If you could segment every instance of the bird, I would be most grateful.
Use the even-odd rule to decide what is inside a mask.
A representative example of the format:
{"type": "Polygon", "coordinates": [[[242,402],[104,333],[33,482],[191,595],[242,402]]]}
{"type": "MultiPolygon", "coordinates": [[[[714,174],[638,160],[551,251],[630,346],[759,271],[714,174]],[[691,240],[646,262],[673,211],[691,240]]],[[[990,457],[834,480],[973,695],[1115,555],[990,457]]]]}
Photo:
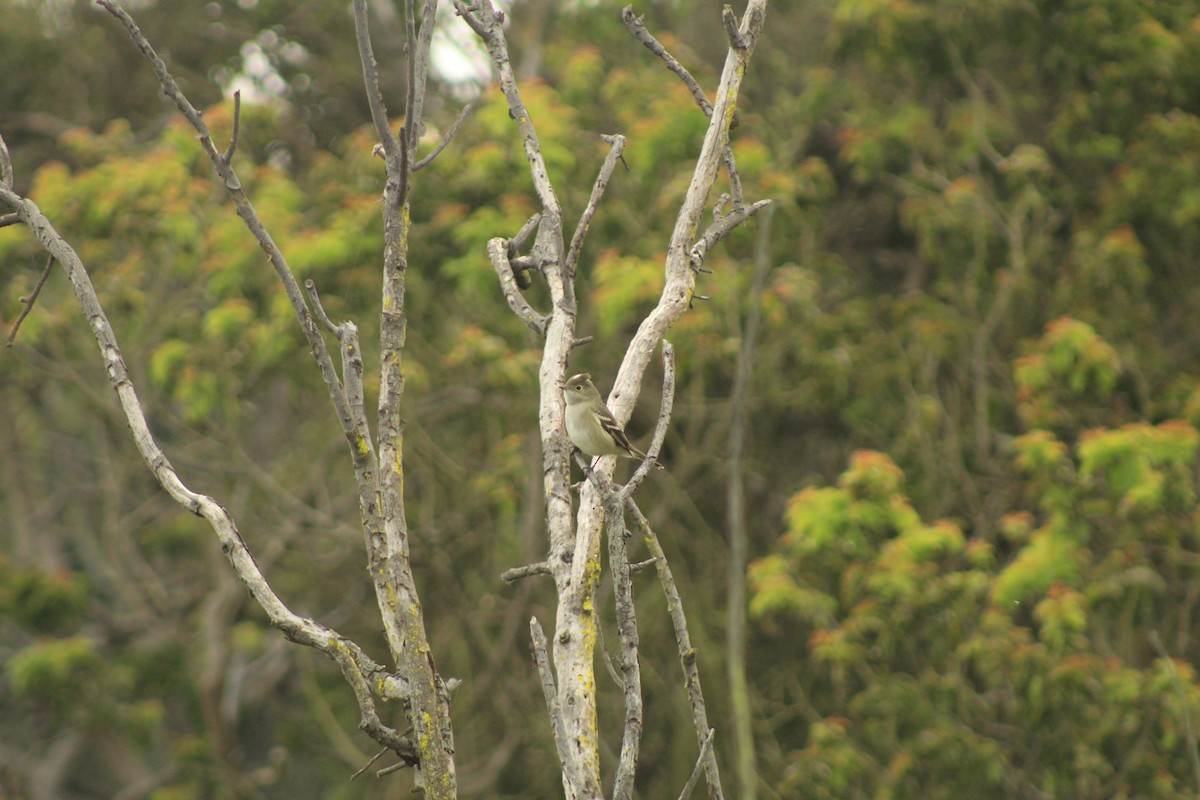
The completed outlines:
{"type": "Polygon", "coordinates": [[[608,455],[646,460],[647,456],[631,444],[625,432],[606,405],[592,381],[589,373],[579,373],[569,378],[562,386],[566,406],[565,421],[568,436],[574,446],[587,456],[596,458],[608,455]]]}

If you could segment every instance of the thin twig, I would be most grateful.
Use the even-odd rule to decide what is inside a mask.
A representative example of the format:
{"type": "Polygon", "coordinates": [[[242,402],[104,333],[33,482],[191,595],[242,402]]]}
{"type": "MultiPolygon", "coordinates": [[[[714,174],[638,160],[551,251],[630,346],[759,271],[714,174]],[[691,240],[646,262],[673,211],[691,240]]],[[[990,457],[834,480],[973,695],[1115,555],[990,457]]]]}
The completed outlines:
{"type": "Polygon", "coordinates": [[[234,91],[234,107],[232,133],[229,145],[222,157],[222,161],[228,166],[236,150],[240,131],[240,115],[241,109],[240,90],[234,91]]]}
{"type": "Polygon", "coordinates": [[[541,575],[551,575],[552,571],[548,563],[544,562],[537,563],[510,569],[502,573],[501,578],[505,583],[510,584],[525,578],[541,575]]]}
{"type": "Polygon", "coordinates": [[[7,214],[0,215],[0,228],[6,227],[20,223],[20,217],[14,213],[9,213],[7,214]]]}
{"type": "Polygon", "coordinates": [[[378,71],[370,38],[367,16],[366,0],[353,0],[353,11],[357,42],[364,79],[369,108],[379,142],[384,152],[384,159],[390,164],[399,159],[399,141],[390,129],[386,107],[379,84],[378,71]]]}
{"type": "Polygon", "coordinates": [[[634,36],[646,47],[663,61],[666,67],[681,79],[707,117],[711,118],[713,109],[703,90],[682,64],[669,53],[666,49],[644,26],[644,16],[635,16],[632,6],[626,6],[622,12],[622,19],[634,36]]]}
{"type": "Polygon", "coordinates": [[[510,239],[508,243],[508,254],[510,258],[515,257],[533,232],[538,229],[542,216],[541,212],[536,212],[522,225],[517,234],[510,239]]]}
{"type": "Polygon", "coordinates": [[[604,135],[600,137],[611,146],[595,181],[590,197],[577,225],[568,249],[566,260],[566,270],[568,275],[573,275],[588,228],[602,198],[617,163],[621,158],[625,144],[625,137],[620,135],[604,135]]]}
{"type": "Polygon", "coordinates": [[[384,777],[395,772],[405,769],[413,765],[403,761],[379,770],[375,774],[377,778],[384,777]]]}
{"type": "Polygon", "coordinates": [[[493,238],[488,242],[487,250],[492,266],[500,281],[502,292],[510,308],[531,330],[540,335],[544,335],[548,321],[548,317],[537,312],[526,299],[517,281],[515,272],[508,256],[508,242],[502,238],[493,238]]]}
{"type": "MultiPolygon", "coordinates": [[[[648,31],[643,23],[643,17],[634,17],[634,7],[627,5],[620,15],[631,32],[650,52],[662,59],[668,70],[678,75],[706,117],[713,119],[713,104],[708,102],[708,97],[704,95],[704,91],[682,64],[648,31]]],[[[742,179],[739,178],[737,162],[733,159],[733,150],[727,141],[721,153],[721,161],[725,161],[725,171],[730,181],[730,190],[738,203],[742,203],[742,179]]],[[[745,39],[737,29],[737,20],[733,19],[733,30],[737,37],[731,37],[731,44],[735,39],[738,43],[733,49],[742,50],[749,49],[745,39]]],[[[727,26],[734,13],[726,5],[720,16],[727,26]]],[[[739,125],[735,111],[729,125],[731,130],[739,125]]]]}
{"type": "MultiPolygon", "coordinates": [[[[749,0],[743,24],[748,46],[742,50],[730,49],[727,53],[711,116],[684,199],[680,206],[666,251],[665,282],[658,302],[641,324],[627,349],[615,381],[614,393],[619,393],[615,403],[610,402],[609,407],[618,421],[626,418],[638,394],[637,390],[658,342],[674,322],[687,311],[695,289],[696,274],[692,257],[698,227],[728,146],[730,121],[754,46],[762,30],[764,19],[762,10],[767,0],[749,0]]],[[[735,189],[734,204],[740,206],[735,189]]]]}
{"type": "Polygon", "coordinates": [[[306,279],[304,283],[305,289],[313,308],[313,312],[319,322],[328,330],[336,336],[339,332],[339,327],[331,321],[324,309],[318,294],[315,282],[311,279],[306,279]]]}
{"type": "Polygon", "coordinates": [[[602,624],[597,623],[596,627],[597,639],[597,647],[601,653],[602,659],[610,676],[613,680],[615,685],[623,691],[625,687],[625,681],[618,672],[613,662],[611,655],[608,650],[605,643],[602,624]]]}
{"type": "Polygon", "coordinates": [[[460,112],[455,121],[439,142],[433,151],[426,156],[415,163],[413,167],[413,172],[417,172],[432,163],[441,152],[451,141],[467,117],[474,109],[474,103],[465,106],[460,112]]]}
{"type": "Polygon", "coordinates": [[[702,743],[700,752],[691,774],[688,779],[679,796],[679,800],[688,800],[697,782],[705,762],[711,750],[713,741],[715,734],[715,729],[710,728],[707,737],[705,737],[702,743]]]}
{"type": "MultiPolygon", "coordinates": [[[[659,540],[635,501],[631,497],[626,499],[625,503],[656,564],[661,586],[666,596],[691,707],[694,727],[698,741],[702,743],[708,735],[710,728],[696,661],[696,652],[691,642],[681,597],[659,540]]],[[[706,754],[702,753],[710,800],[721,800],[724,796],[720,781],[719,768],[714,754],[710,749],[706,754]]]]}
{"type": "Polygon", "coordinates": [[[24,307],[14,323],[6,340],[6,347],[12,347],[21,324],[31,311],[41,290],[48,278],[55,262],[52,255],[47,258],[46,264],[30,295],[20,299],[24,307]]]}
{"type": "Polygon", "coordinates": [[[652,440],[647,452],[647,457],[639,466],[621,491],[622,500],[631,497],[646,477],[652,466],[661,470],[662,466],[658,461],[658,455],[664,442],[672,411],[675,386],[675,363],[673,346],[668,340],[662,339],[663,387],[658,420],[652,440]]]}
{"type": "Polygon", "coordinates": [[[381,757],[389,751],[387,748],[383,748],[371,758],[358,770],[351,775],[349,780],[353,781],[362,774],[366,772],[367,769],[381,757]]]}
{"type": "Polygon", "coordinates": [[[713,223],[707,228],[701,238],[692,245],[690,252],[690,265],[694,272],[704,272],[702,265],[709,250],[727,236],[735,229],[762,209],[771,204],[772,200],[761,200],[749,205],[737,205],[728,214],[715,214],[713,223]]]}

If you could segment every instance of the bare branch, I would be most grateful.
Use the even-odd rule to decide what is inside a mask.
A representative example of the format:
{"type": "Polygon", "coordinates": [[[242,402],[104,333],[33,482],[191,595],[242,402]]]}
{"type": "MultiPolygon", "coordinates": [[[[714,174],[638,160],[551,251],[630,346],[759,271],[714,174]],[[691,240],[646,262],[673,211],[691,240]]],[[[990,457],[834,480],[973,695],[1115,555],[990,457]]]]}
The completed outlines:
{"type": "Polygon", "coordinates": [[[321,303],[315,282],[311,279],[306,279],[304,285],[315,315],[318,321],[328,330],[335,335],[339,335],[339,327],[333,323],[326,313],[321,303]]]}
{"type": "Polygon", "coordinates": [[[735,206],[728,214],[714,213],[714,221],[706,230],[702,237],[693,245],[690,251],[690,267],[697,272],[704,272],[702,265],[706,258],[708,251],[748,219],[773,202],[770,200],[761,200],[752,204],[735,206]]]}
{"type": "MultiPolygon", "coordinates": [[[[549,661],[548,646],[545,634],[536,617],[531,617],[530,624],[533,654],[537,671],[541,679],[544,697],[550,718],[559,759],[563,769],[564,779],[571,787],[580,786],[578,771],[568,740],[553,674],[549,661]]],[[[568,797],[573,793],[568,790],[568,797]]]]}
{"type": "MultiPolygon", "coordinates": [[[[644,17],[633,15],[632,6],[627,6],[622,13],[623,19],[633,35],[653,53],[664,61],[665,65],[683,81],[706,116],[711,119],[713,114],[713,107],[709,102],[700,86],[688,72],[644,26],[644,17]]],[[[742,192],[740,180],[732,150],[726,142],[722,156],[735,200],[740,204],[742,200],[742,192]]],[[[733,48],[737,50],[747,50],[746,40],[737,30],[736,21],[729,6],[724,6],[722,14],[723,22],[727,27],[731,26],[736,35],[731,37],[731,43],[737,41],[733,48]]],[[[730,128],[736,128],[738,123],[735,110],[729,124],[730,128]]]]}
{"type": "Polygon", "coordinates": [[[637,574],[655,565],[655,559],[651,558],[638,562],[632,563],[630,569],[633,574],[637,574]]]}
{"type": "Polygon", "coordinates": [[[694,293],[696,272],[693,268],[692,247],[699,221],[728,143],[729,125],[749,59],[763,25],[765,0],[750,0],[741,27],[747,46],[743,49],[730,49],[727,55],[711,118],[690,184],[676,221],[667,252],[665,285],[659,302],[640,326],[625,354],[614,388],[615,401],[608,404],[618,421],[626,420],[638,395],[637,391],[656,345],[668,329],[688,308],[694,293]]]}
{"type": "Polygon", "coordinates": [[[10,213],[6,214],[0,215],[0,228],[11,226],[19,223],[20,219],[18,215],[14,213],[10,213]]]}
{"type": "Polygon", "coordinates": [[[538,562],[538,563],[510,569],[502,573],[501,578],[505,583],[510,584],[514,583],[519,580],[529,577],[541,575],[551,575],[552,571],[546,562],[538,562]]]}
{"type": "Polygon", "coordinates": [[[389,751],[386,747],[379,751],[358,770],[351,775],[350,781],[354,780],[369,769],[372,764],[389,751]]]}
{"type": "Polygon", "coordinates": [[[696,763],[690,776],[679,796],[679,800],[688,800],[693,790],[708,756],[711,752],[712,745],[715,734],[715,729],[709,729],[708,735],[704,739],[696,763]]]}
{"type": "MultiPolygon", "coordinates": [[[[406,36],[408,44],[408,60],[409,74],[405,124],[406,132],[407,157],[410,162],[415,162],[416,149],[424,130],[423,106],[426,90],[430,48],[436,15],[437,0],[424,0],[419,35],[416,31],[413,9],[414,0],[405,0],[406,36]]],[[[415,172],[420,167],[414,166],[411,172],[415,172]]]]}
{"type": "Polygon", "coordinates": [[[669,341],[664,339],[662,344],[663,380],[662,396],[658,420],[646,458],[621,490],[622,500],[627,499],[635,492],[651,469],[651,465],[661,469],[662,465],[658,461],[658,455],[664,442],[672,411],[675,386],[675,363],[673,346],[669,341]]]}
{"type": "Polygon", "coordinates": [[[203,149],[232,197],[238,214],[266,254],[282,285],[318,364],[344,432],[353,448],[356,427],[345,402],[331,356],[305,300],[298,283],[282,253],[264,227],[232,167],[215,147],[212,137],[200,113],[184,96],[163,62],[130,16],[112,0],[96,1],[123,24],[134,44],[153,67],[165,93],[197,132],[203,149]]]}
{"type": "Polygon", "coordinates": [[[744,50],[747,46],[745,38],[738,29],[738,22],[732,9],[729,5],[725,5],[722,10],[722,22],[725,28],[731,47],[738,50],[744,50]]]}
{"type": "Polygon", "coordinates": [[[538,229],[542,217],[541,212],[536,212],[524,224],[515,236],[508,242],[508,254],[510,258],[516,256],[520,249],[525,243],[533,232],[538,229]]]}
{"type": "Polygon", "coordinates": [[[601,138],[610,145],[610,149],[597,176],[588,202],[575,229],[566,257],[566,271],[568,275],[574,275],[583,241],[617,163],[621,159],[625,144],[625,137],[620,135],[605,135],[601,138]]]}
{"type": "Polygon", "coordinates": [[[636,16],[631,5],[625,7],[622,12],[622,19],[633,35],[646,47],[663,61],[667,68],[678,76],[689,90],[698,105],[707,117],[711,118],[713,109],[703,90],[682,64],[669,53],[666,49],[644,26],[644,16],[636,16]]]}
{"type": "Polygon", "coordinates": [[[603,631],[603,625],[597,625],[597,646],[599,650],[607,671],[617,687],[624,691],[625,687],[625,681],[618,672],[615,666],[605,643],[603,631]]]}
{"type": "Polygon", "coordinates": [[[368,103],[379,142],[384,152],[384,159],[390,164],[399,161],[399,142],[391,130],[386,107],[379,84],[377,67],[370,38],[366,4],[366,0],[353,0],[353,11],[357,43],[363,72],[368,103]]]}
{"type": "Polygon", "coordinates": [[[234,109],[231,139],[228,147],[222,157],[222,161],[227,165],[229,165],[236,150],[239,137],[240,127],[240,115],[241,109],[240,90],[234,91],[234,109]]]}
{"type": "Polygon", "coordinates": [[[131,381],[113,329],[107,319],[82,261],[32,201],[24,199],[5,187],[0,187],[0,199],[12,206],[54,260],[61,264],[71,283],[78,303],[98,344],[110,383],[113,387],[139,452],[160,485],[172,499],[190,512],[205,519],[214,530],[239,579],[266,614],[269,621],[291,641],[318,649],[336,662],[355,693],[361,713],[360,727],[382,744],[396,751],[403,758],[416,758],[411,742],[380,722],[370,686],[382,687],[380,693],[392,700],[409,696],[408,682],[388,673],[364,654],[356,644],[331,629],[293,613],[271,589],[228,512],[211,497],[194,492],[184,484],[150,432],[140,400],[131,381]]]}
{"type": "Polygon", "coordinates": [[[508,242],[501,238],[494,238],[488,242],[487,250],[492,265],[500,281],[502,291],[511,309],[531,330],[540,335],[544,335],[549,318],[537,312],[526,300],[518,284],[515,272],[508,256],[508,242]]]}
{"type": "Polygon", "coordinates": [[[2,136],[0,136],[0,185],[11,190],[14,185],[14,172],[10,154],[7,145],[2,136]]]}
{"type": "Polygon", "coordinates": [[[32,309],[38,297],[52,270],[54,262],[53,256],[49,256],[41,274],[29,296],[20,298],[24,307],[14,323],[6,340],[6,347],[13,347],[19,328],[32,309]]]}
{"type": "MultiPolygon", "coordinates": [[[[681,598],[662,547],[647,520],[632,498],[626,498],[625,503],[655,562],[662,587],[667,599],[692,712],[693,722],[698,741],[703,744],[710,730],[696,659],[696,652],[691,642],[681,598]]],[[[710,748],[705,755],[702,747],[702,755],[710,800],[720,800],[724,797],[716,757],[710,748]]]]}
{"type": "Polygon", "coordinates": [[[628,800],[632,797],[643,724],[643,710],[640,669],[638,661],[639,640],[631,575],[627,554],[628,532],[625,525],[621,494],[609,491],[605,496],[605,525],[609,546],[609,558],[613,584],[619,645],[617,665],[621,675],[625,709],[621,752],[614,780],[613,800],[628,800]]]}
{"type": "Polygon", "coordinates": [[[432,152],[415,163],[413,167],[413,172],[419,171],[433,162],[442,151],[451,141],[467,117],[474,109],[474,104],[467,104],[460,112],[455,121],[439,142],[432,152]]]}

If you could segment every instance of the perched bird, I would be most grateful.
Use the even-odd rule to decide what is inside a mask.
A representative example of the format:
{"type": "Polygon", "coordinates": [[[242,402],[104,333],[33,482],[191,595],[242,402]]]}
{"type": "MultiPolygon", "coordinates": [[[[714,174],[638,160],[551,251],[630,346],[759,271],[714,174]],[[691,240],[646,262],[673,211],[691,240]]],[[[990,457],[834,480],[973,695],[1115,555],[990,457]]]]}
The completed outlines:
{"type": "Polygon", "coordinates": [[[588,457],[611,455],[645,460],[647,456],[630,443],[622,427],[615,419],[592,382],[589,373],[581,373],[570,377],[562,387],[566,404],[566,429],[571,442],[588,457]]]}

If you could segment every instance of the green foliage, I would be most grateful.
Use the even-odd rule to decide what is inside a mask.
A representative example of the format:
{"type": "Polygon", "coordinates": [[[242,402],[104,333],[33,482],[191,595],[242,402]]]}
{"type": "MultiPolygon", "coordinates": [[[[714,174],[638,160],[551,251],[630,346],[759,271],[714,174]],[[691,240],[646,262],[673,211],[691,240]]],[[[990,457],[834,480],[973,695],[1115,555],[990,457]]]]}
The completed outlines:
{"type": "MultiPolygon", "coordinates": [[[[1185,422],[1089,430],[1072,448],[1043,429],[1019,439],[1018,457],[1037,516],[1014,509],[1002,527],[1012,551],[998,564],[984,541],[967,541],[957,524],[920,522],[903,491],[903,474],[881,453],[858,453],[835,488],[806,488],[792,496],[777,551],[751,566],[751,611],[788,635],[808,638],[805,691],[826,719],[809,727],[805,745],[792,754],[791,774],[779,787],[787,795],[822,797],[937,796],[1009,797],[1018,784],[1052,795],[1181,797],[1193,781],[1187,753],[1196,741],[1179,732],[1184,714],[1200,714],[1200,686],[1190,668],[1168,682],[1165,661],[1148,657],[1145,632],[1169,631],[1182,659],[1196,658],[1186,600],[1196,579],[1190,553],[1196,546],[1196,454],[1200,432],[1185,422]]],[[[1044,386],[1075,392],[1076,358],[1064,358],[1044,386]]],[[[1094,334],[1064,322],[1056,339],[1095,353],[1094,334]]]]}
{"type": "Polygon", "coordinates": [[[30,645],[14,655],[5,666],[11,689],[20,695],[30,696],[49,701],[60,707],[68,706],[77,696],[77,689],[98,669],[100,658],[92,641],[82,635],[64,639],[42,640],[30,645]]]}
{"type": "Polygon", "coordinates": [[[87,610],[89,595],[86,579],[77,574],[64,571],[48,572],[29,566],[19,566],[0,556],[0,616],[10,619],[22,628],[34,634],[59,634],[78,625],[87,610]]]}

